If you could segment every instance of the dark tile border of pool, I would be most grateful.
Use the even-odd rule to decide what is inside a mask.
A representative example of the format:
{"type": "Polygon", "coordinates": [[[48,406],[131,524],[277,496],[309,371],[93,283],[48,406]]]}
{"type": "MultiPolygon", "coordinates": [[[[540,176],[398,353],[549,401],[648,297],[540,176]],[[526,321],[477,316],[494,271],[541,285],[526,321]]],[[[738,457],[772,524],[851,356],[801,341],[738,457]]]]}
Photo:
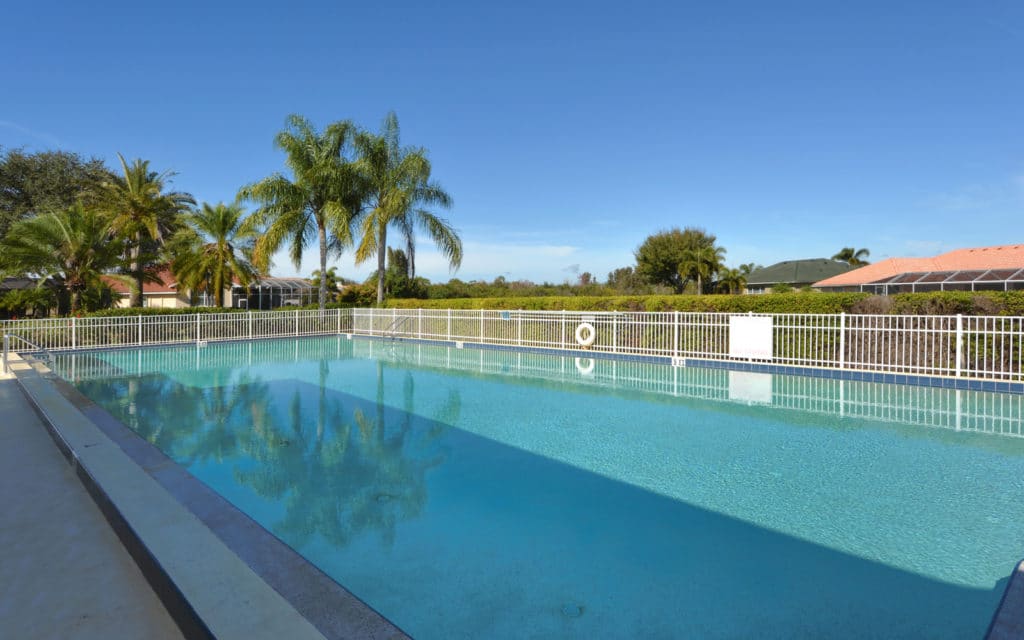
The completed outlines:
{"type": "Polygon", "coordinates": [[[986,634],[986,640],[1018,640],[1024,637],[1024,560],[1022,560],[1011,575],[1006,589],[986,634]]]}
{"type": "MultiPolygon", "coordinates": [[[[185,636],[189,638],[212,638],[217,636],[166,570],[159,555],[150,548],[147,539],[132,527],[104,486],[79,461],[79,453],[41,404],[45,402],[27,388],[22,376],[34,374],[70,404],[82,418],[95,427],[161,488],[197,519],[253,572],[323,636],[329,638],[409,638],[404,632],[273,535],[129,428],[78,392],[73,386],[53,374],[41,363],[26,359],[33,372],[14,372],[22,391],[46,426],[58,448],[73,466],[78,476],[185,636]]],[[[268,630],[268,638],[282,637],[280,633],[268,630]]],[[[238,615],[252,613],[239,609],[238,615]]],[[[304,637],[297,628],[295,637],[304,637]]]]}

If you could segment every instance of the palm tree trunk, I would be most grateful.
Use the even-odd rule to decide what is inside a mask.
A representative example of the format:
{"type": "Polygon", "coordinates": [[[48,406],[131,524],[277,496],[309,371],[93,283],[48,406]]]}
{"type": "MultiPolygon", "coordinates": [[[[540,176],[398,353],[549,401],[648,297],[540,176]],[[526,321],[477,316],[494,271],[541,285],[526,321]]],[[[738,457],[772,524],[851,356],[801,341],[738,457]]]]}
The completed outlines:
{"type": "Polygon", "coordinates": [[[223,268],[217,268],[213,283],[214,289],[214,300],[215,306],[219,308],[223,307],[223,268]]]}
{"type": "Polygon", "coordinates": [[[702,294],[702,278],[700,273],[698,271],[697,278],[697,294],[698,296],[702,294]]]}
{"type": "Polygon", "coordinates": [[[142,269],[138,255],[142,252],[141,240],[136,232],[133,245],[128,250],[128,269],[131,273],[132,278],[135,282],[135,287],[132,291],[128,299],[128,306],[142,306],[142,269]]]}
{"type": "Polygon", "coordinates": [[[386,246],[386,224],[381,224],[379,233],[378,246],[378,268],[377,277],[378,281],[377,292],[377,301],[378,305],[382,305],[384,298],[385,270],[386,246]]]}
{"type": "Polygon", "coordinates": [[[322,313],[325,309],[327,292],[326,264],[327,260],[327,239],[325,225],[318,225],[320,261],[319,303],[319,309],[322,313]]]}
{"type": "Polygon", "coordinates": [[[415,278],[415,246],[412,238],[410,237],[407,241],[408,272],[408,277],[411,283],[415,278]]]}
{"type": "Polygon", "coordinates": [[[135,281],[136,288],[131,292],[130,299],[130,307],[143,307],[143,297],[144,275],[140,259],[141,247],[141,239],[137,234],[135,243],[130,250],[130,263],[129,267],[135,281]]]}

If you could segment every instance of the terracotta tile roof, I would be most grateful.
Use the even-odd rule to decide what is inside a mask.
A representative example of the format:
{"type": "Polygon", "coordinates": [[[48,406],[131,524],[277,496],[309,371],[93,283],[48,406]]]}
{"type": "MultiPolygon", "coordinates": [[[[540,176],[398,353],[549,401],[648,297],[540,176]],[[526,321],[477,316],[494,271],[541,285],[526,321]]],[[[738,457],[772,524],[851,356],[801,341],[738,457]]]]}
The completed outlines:
{"type": "MultiPolygon", "coordinates": [[[[168,268],[164,268],[156,273],[161,282],[145,282],[143,286],[143,294],[156,294],[177,293],[176,281],[173,275],[168,268]]],[[[103,279],[116,293],[125,295],[130,293],[131,288],[128,284],[119,279],[104,275],[103,279]]]]}
{"type": "Polygon", "coordinates": [[[1024,268],[1024,244],[958,249],[930,258],[891,258],[816,282],[814,287],[843,286],[851,286],[870,283],[901,274],[934,271],[980,270],[1014,268],[1024,268]]]}

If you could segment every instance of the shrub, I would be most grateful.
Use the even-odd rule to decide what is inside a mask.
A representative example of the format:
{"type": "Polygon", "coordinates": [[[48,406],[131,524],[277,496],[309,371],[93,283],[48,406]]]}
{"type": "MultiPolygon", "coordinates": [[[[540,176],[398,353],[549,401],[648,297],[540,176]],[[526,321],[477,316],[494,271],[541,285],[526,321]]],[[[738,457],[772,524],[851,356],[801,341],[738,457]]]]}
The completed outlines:
{"type": "Polygon", "coordinates": [[[1024,291],[1005,292],[936,292],[874,296],[867,293],[842,293],[800,292],[758,295],[653,295],[588,297],[584,296],[461,298],[433,300],[409,299],[388,300],[384,306],[397,308],[454,309],[608,311],[664,311],[746,313],[793,313],[822,314],[846,312],[851,313],[917,315],[1024,315],[1024,291]]]}
{"type": "Polygon", "coordinates": [[[850,307],[849,312],[855,314],[876,315],[889,314],[893,308],[893,301],[889,296],[873,295],[872,296],[856,302],[850,307]]]}

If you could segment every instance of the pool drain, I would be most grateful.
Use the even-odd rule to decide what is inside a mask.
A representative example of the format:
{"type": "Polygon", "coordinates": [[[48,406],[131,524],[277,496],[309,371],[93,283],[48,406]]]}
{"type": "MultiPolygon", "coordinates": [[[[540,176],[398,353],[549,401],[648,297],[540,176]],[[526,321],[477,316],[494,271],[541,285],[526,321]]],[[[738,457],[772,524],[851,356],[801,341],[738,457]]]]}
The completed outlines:
{"type": "Polygon", "coordinates": [[[569,602],[562,605],[560,611],[563,616],[571,619],[580,618],[583,614],[585,609],[583,605],[578,603],[569,602]]]}
{"type": "Polygon", "coordinates": [[[381,493],[376,495],[376,501],[379,503],[386,503],[391,501],[395,498],[393,495],[385,493],[381,493]]]}

